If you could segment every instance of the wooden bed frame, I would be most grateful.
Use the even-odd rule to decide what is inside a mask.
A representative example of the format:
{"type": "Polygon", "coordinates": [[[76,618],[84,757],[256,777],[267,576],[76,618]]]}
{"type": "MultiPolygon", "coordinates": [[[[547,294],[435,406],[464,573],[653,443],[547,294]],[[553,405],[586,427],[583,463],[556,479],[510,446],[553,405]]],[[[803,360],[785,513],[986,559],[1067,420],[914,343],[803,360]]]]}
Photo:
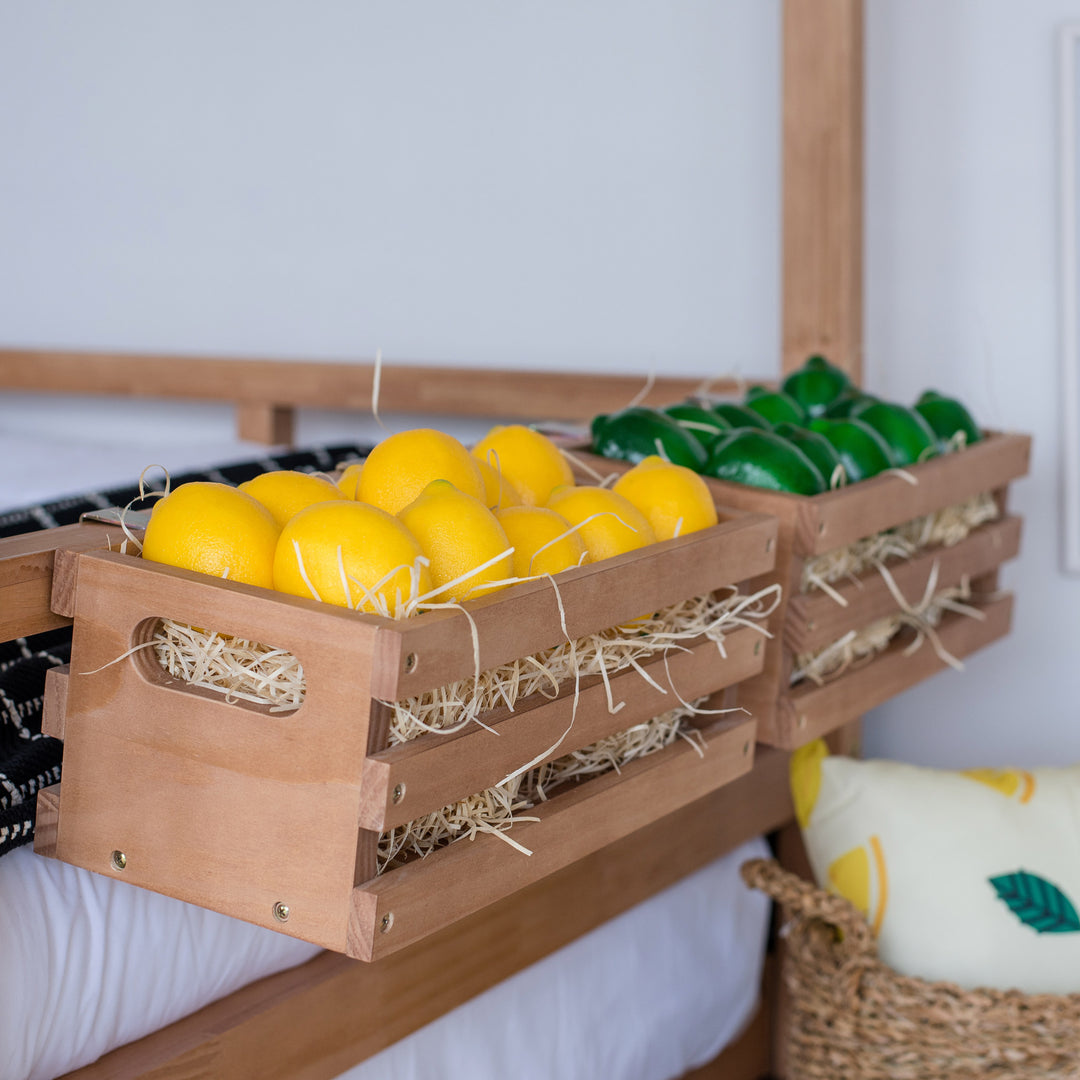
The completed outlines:
{"type": "MultiPolygon", "coordinates": [[[[752,837],[774,832],[780,853],[798,862],[799,848],[787,783],[787,753],[761,748],[751,774],[415,946],[371,965],[330,953],[249,986],[68,1076],[70,1080],[241,1078],[329,1079],[752,837]]],[[[819,350],[861,379],[862,333],[862,122],[863,0],[783,0],[783,275],[781,372],[819,350]]],[[[235,402],[240,437],[269,444],[291,442],[297,407],[370,410],[375,369],[371,363],[288,363],[277,361],[122,355],[0,348],[0,390],[198,399],[235,402]],[[268,386],[290,387],[286,401],[268,395],[268,386]],[[275,373],[287,378],[263,378],[271,363],[275,373]]],[[[382,370],[379,402],[381,411],[579,421],[625,404],[642,390],[641,379],[621,376],[394,365],[382,370]]],[[[747,1080],[784,1073],[784,1063],[771,1051],[775,964],[769,964],[762,1008],[740,1039],[690,1077],[747,1080]]],[[[701,387],[700,378],[656,378],[645,401],[665,403],[701,387]]],[[[8,605],[5,633],[33,633],[35,602],[26,600],[21,614],[8,605]]],[[[714,390],[735,389],[731,380],[711,383],[714,390]]],[[[840,738],[850,750],[854,735],[840,738]]]]}

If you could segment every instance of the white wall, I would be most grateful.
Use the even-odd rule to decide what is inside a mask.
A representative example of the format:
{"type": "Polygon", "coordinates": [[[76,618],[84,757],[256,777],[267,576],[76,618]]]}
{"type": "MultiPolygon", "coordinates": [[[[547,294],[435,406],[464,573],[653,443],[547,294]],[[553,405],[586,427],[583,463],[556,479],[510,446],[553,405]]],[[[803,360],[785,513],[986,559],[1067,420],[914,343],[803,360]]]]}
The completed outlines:
{"type": "Polygon", "coordinates": [[[1058,27],[1080,18],[1077,0],[913,0],[879,3],[868,3],[867,220],[867,383],[878,392],[907,400],[928,385],[959,391],[985,423],[1034,434],[1033,474],[1015,487],[1014,505],[1026,518],[1021,558],[1006,569],[1003,583],[1018,593],[1013,635],[970,660],[964,674],[944,673],[875,712],[866,722],[867,751],[933,764],[1030,763],[1080,760],[1080,580],[1059,574],[1059,452],[1060,448],[1057,97],[1058,27]]]}
{"type": "MultiPolygon", "coordinates": [[[[158,3],[0,2],[0,339],[10,344],[337,358],[368,356],[500,366],[775,373],[778,349],[779,4],[755,0],[649,0],[510,4],[480,0],[408,3],[158,3]]],[[[1058,305],[1056,149],[1056,27],[1080,16],[1080,0],[870,0],[867,4],[867,380],[871,390],[908,400],[930,384],[965,396],[984,422],[1036,433],[1033,475],[1015,493],[1027,524],[1023,555],[1005,577],[1020,594],[1014,635],[969,663],[966,674],[944,673],[868,718],[866,742],[871,752],[952,764],[1080,760],[1079,582],[1058,575],[1058,305]]],[[[227,439],[231,420],[227,409],[69,402],[0,400],[0,433],[107,429],[139,440],[166,431],[227,439]]],[[[356,418],[305,417],[301,437],[363,435],[356,418]]]]}

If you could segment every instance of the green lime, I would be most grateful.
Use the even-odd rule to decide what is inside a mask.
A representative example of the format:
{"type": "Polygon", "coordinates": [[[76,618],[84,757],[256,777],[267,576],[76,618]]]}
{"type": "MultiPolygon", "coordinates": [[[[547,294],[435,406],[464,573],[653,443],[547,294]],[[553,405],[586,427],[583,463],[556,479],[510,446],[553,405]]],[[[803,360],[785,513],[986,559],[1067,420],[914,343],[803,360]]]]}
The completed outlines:
{"type": "Polygon", "coordinates": [[[731,430],[732,426],[729,422],[710,410],[693,402],[683,402],[662,408],[662,412],[674,420],[681,427],[701,443],[706,449],[721,435],[731,430]]]}
{"type": "Polygon", "coordinates": [[[915,409],[927,422],[939,438],[946,442],[951,441],[960,430],[964,432],[966,444],[970,445],[981,440],[982,434],[978,426],[965,406],[958,400],[944,396],[931,389],[922,394],[915,405],[915,409]]]}
{"type": "Polygon", "coordinates": [[[869,402],[880,400],[873,395],[867,394],[856,387],[852,386],[840,394],[824,411],[823,417],[831,419],[849,419],[854,410],[869,402]]]}
{"type": "Polygon", "coordinates": [[[818,469],[804,453],[791,443],[772,432],[746,428],[735,430],[715,443],[710,451],[705,471],[708,476],[756,487],[805,495],[818,494],[826,489],[826,482],[818,469]]]}
{"type": "Polygon", "coordinates": [[[815,418],[824,414],[827,407],[831,404],[844,392],[853,386],[847,373],[832,364],[822,355],[810,356],[803,366],[790,374],[784,381],[781,388],[801,406],[810,418],[815,418]]]}
{"type": "Polygon", "coordinates": [[[838,453],[849,483],[856,483],[899,464],[887,442],[871,426],[856,419],[831,419],[822,417],[811,421],[809,429],[823,435],[838,453]]]}
{"type": "Polygon", "coordinates": [[[710,410],[729,422],[732,428],[753,427],[763,430],[771,430],[772,424],[759,413],[741,404],[730,402],[720,402],[710,406],[710,410]]]}
{"type": "Polygon", "coordinates": [[[833,474],[842,463],[839,455],[830,442],[822,435],[807,428],[790,424],[781,424],[776,427],[775,433],[793,444],[805,454],[820,471],[827,484],[831,486],[833,474]]]}
{"type": "Polygon", "coordinates": [[[769,391],[763,388],[752,388],[745,401],[745,406],[764,418],[773,426],[781,423],[804,424],[807,418],[805,410],[794,398],[780,391],[769,391]]]}
{"type": "Polygon", "coordinates": [[[703,446],[672,418],[656,410],[635,406],[610,415],[599,415],[593,419],[591,427],[594,452],[602,456],[636,463],[649,456],[657,455],[673,463],[685,466],[700,472],[706,461],[706,452],[703,446]]]}
{"type": "Polygon", "coordinates": [[[900,465],[912,465],[936,456],[940,453],[939,439],[927,421],[915,410],[898,404],[869,400],[852,411],[852,419],[860,420],[874,428],[889,445],[900,465]]]}

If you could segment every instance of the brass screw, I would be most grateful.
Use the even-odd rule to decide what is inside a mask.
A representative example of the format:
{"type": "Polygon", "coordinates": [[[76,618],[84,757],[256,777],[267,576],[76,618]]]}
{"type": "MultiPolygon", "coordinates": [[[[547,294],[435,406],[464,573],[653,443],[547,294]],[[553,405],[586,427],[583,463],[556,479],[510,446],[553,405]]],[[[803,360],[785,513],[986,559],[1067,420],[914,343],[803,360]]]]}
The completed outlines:
{"type": "Polygon", "coordinates": [[[111,855],[111,863],[113,868],[118,871],[122,871],[126,868],[127,860],[125,853],[119,850],[114,850],[111,855]]]}
{"type": "Polygon", "coordinates": [[[290,908],[287,904],[282,901],[277,901],[273,907],[273,915],[276,920],[283,923],[288,921],[291,913],[290,908]]]}
{"type": "Polygon", "coordinates": [[[392,794],[392,802],[395,804],[399,804],[402,800],[405,794],[405,784],[399,783],[395,785],[392,794]]]}
{"type": "Polygon", "coordinates": [[[392,912],[387,912],[382,917],[380,925],[380,932],[385,934],[389,932],[392,927],[394,920],[394,916],[392,912]]]}
{"type": "Polygon", "coordinates": [[[410,673],[415,670],[417,662],[417,657],[415,653],[409,653],[405,659],[405,672],[410,673]]]}

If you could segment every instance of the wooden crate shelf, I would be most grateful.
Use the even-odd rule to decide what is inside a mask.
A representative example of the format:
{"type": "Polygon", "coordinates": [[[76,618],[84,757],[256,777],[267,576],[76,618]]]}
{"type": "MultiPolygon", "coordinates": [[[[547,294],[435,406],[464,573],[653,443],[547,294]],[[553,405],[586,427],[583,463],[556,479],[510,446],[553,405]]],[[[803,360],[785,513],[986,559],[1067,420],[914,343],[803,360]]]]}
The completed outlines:
{"type": "MultiPolygon", "coordinates": [[[[806,682],[790,685],[795,653],[814,652],[899,610],[898,602],[878,570],[866,570],[855,580],[835,583],[842,602],[822,591],[801,591],[805,561],[984,493],[993,493],[1001,516],[980,526],[954,546],[924,549],[908,560],[897,560],[887,566],[903,598],[919,600],[934,574],[935,592],[969,579],[977,585],[971,605],[982,611],[983,620],[947,614],[938,635],[942,644],[958,660],[1007,634],[1012,610],[1011,598],[996,595],[998,568],[1020,551],[1021,519],[1007,513],[1007,485],[1028,473],[1031,441],[1026,435],[986,432],[986,438],[961,452],[942,456],[906,470],[915,483],[893,472],[809,498],[705,478],[718,504],[773,516],[779,521],[777,567],[753,584],[780,584],[783,596],[769,623],[775,639],[768,645],[763,670],[740,687],[740,700],[758,720],[758,739],[764,744],[790,750],[837,729],[945,667],[929,642],[905,656],[910,639],[900,639],[871,661],[857,664],[821,687],[806,682]]],[[[575,451],[575,455],[598,472],[626,471],[630,465],[575,451]]]]}
{"type": "Polygon", "coordinates": [[[724,639],[724,656],[708,638],[642,663],[652,681],[631,670],[609,679],[622,709],[609,712],[606,687],[596,678],[581,679],[575,716],[573,684],[482,716],[485,725],[390,746],[388,705],[466,678],[477,670],[471,626],[476,626],[480,671],[770,572],[776,557],[777,522],[767,516],[730,510],[716,527],[558,575],[558,593],[547,579],[523,583],[454,611],[433,611],[399,622],[147,562],[111,551],[56,552],[52,602],[58,616],[74,618],[71,671],[51,674],[45,728],[65,738],[63,786],[39,798],[38,851],[367,960],[384,957],[597,851],[745,774],[753,765],[757,723],[739,712],[697,717],[701,749],[683,740],[614,772],[564,785],[512,827],[513,839],[534,852],[526,856],[494,835],[481,835],[376,875],[378,834],[489,787],[526,764],[553,760],[689,701],[708,696],[710,709],[728,706],[733,688],[763,670],[765,637],[751,628],[734,628],[724,639]],[[297,711],[281,714],[170,678],[141,646],[161,617],[268,644],[294,653],[304,666],[306,697],[297,711]]]}

